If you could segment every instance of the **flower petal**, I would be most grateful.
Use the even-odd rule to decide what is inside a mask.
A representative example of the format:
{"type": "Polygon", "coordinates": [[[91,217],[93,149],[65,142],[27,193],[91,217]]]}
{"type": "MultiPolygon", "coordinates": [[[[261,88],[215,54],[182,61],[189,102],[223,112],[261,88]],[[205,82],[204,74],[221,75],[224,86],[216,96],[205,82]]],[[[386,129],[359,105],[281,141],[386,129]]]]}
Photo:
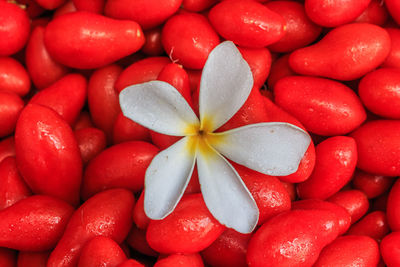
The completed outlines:
{"type": "Polygon", "coordinates": [[[130,86],[121,91],[119,98],[120,103],[123,114],[127,117],[141,125],[159,133],[176,136],[182,136],[195,133],[198,127],[199,122],[197,117],[189,105],[179,92],[172,86],[166,82],[158,81],[152,81],[144,83],[130,86]]]}
{"type": "Polygon", "coordinates": [[[193,141],[191,137],[184,137],[168,148],[162,151],[154,157],[146,172],[145,179],[144,208],[146,215],[152,219],[162,219],[173,211],[181,198],[190,180],[195,164],[195,149],[193,149],[193,141]]]}
{"type": "Polygon", "coordinates": [[[199,107],[200,119],[203,129],[212,132],[221,126],[226,122],[237,112],[247,99],[253,86],[253,77],[249,66],[233,43],[229,41],[225,41],[213,49],[209,55],[204,67],[201,78],[199,98],[199,107]]]}
{"type": "Polygon", "coordinates": [[[301,129],[289,123],[271,122],[273,123],[262,123],[249,125],[224,132],[213,134],[209,139],[210,144],[218,151],[229,159],[235,162],[257,171],[268,175],[281,176],[288,175],[295,172],[310,143],[311,139],[309,135],[301,129]]]}
{"type": "Polygon", "coordinates": [[[251,194],[248,190],[238,174],[227,160],[221,156],[218,152],[211,148],[205,153],[200,151],[197,156],[197,165],[202,194],[205,202],[208,208],[212,214],[220,223],[241,233],[248,233],[252,232],[256,225],[258,220],[259,212],[256,204],[251,194]]]}

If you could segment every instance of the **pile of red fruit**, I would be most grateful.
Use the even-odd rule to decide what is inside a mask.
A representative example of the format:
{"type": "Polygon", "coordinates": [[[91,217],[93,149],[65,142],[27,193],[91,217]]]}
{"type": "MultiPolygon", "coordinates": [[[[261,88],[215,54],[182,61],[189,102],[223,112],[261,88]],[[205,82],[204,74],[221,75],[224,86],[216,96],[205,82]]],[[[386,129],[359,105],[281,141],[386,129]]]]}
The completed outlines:
{"type": "Polygon", "coordinates": [[[12,1],[0,0],[0,263],[1,267],[120,266],[192,267],[289,266],[400,266],[400,169],[400,0],[257,0],[22,0],[12,1]],[[272,177],[234,165],[256,202],[261,213],[258,226],[252,234],[241,234],[225,227],[213,218],[204,204],[195,172],[184,196],[173,213],[162,220],[150,221],[143,211],[143,192],[145,172],[153,157],[178,139],[150,131],[123,116],[118,101],[118,92],[130,85],[158,79],[169,83],[179,90],[192,107],[196,110],[201,71],[210,51],[225,39],[233,41],[249,64],[254,75],[254,87],[244,106],[219,130],[225,130],[253,123],[274,121],[292,123],[308,131],[313,139],[296,173],[282,177],[272,177]]]}

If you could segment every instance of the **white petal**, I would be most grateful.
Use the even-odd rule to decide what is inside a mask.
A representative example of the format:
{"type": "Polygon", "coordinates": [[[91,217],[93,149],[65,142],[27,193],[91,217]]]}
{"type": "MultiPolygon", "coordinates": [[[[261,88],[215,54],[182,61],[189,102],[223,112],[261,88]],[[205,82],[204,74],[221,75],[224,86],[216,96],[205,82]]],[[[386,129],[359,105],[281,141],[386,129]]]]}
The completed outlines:
{"type": "Polygon", "coordinates": [[[189,105],[179,92],[172,86],[166,82],[158,81],[152,81],[144,83],[130,86],[121,91],[119,98],[120,103],[123,114],[127,117],[141,125],[159,133],[176,136],[182,136],[190,134],[194,131],[193,127],[198,126],[199,122],[197,117],[189,105]]]}
{"type": "Polygon", "coordinates": [[[281,176],[288,175],[295,172],[310,143],[311,139],[309,135],[301,129],[291,124],[287,123],[274,122],[272,123],[262,123],[249,125],[224,132],[216,134],[209,139],[214,148],[229,159],[240,164],[257,171],[268,175],[281,176]]]}
{"type": "Polygon", "coordinates": [[[162,219],[173,211],[181,198],[189,182],[195,163],[195,149],[191,148],[191,137],[185,137],[180,140],[168,148],[162,151],[154,157],[146,172],[145,181],[144,208],[146,215],[152,219],[162,219]]]}
{"type": "Polygon", "coordinates": [[[199,152],[197,156],[197,165],[202,194],[205,202],[209,210],[212,214],[220,223],[241,233],[249,233],[253,231],[258,221],[259,212],[256,204],[252,196],[239,176],[229,162],[214,150],[210,147],[210,151],[206,153],[199,152]]]}
{"type": "Polygon", "coordinates": [[[207,128],[207,132],[211,132],[223,125],[226,122],[237,112],[247,99],[253,86],[253,77],[249,66],[233,43],[229,41],[225,41],[213,49],[209,55],[204,67],[201,78],[199,98],[199,104],[200,120],[203,127],[207,128]]]}

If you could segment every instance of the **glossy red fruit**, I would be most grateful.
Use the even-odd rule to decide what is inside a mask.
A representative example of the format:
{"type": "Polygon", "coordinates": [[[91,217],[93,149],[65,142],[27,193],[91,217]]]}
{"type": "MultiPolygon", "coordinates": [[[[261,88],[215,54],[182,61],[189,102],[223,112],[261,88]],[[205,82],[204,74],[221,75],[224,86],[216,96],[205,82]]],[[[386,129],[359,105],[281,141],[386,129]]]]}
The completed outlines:
{"type": "Polygon", "coordinates": [[[42,267],[46,266],[47,260],[49,256],[50,252],[49,251],[41,252],[27,252],[21,251],[18,253],[17,266],[18,267],[42,267]]]}
{"type": "Polygon", "coordinates": [[[2,26],[0,30],[0,56],[6,56],[14,54],[20,50],[24,47],[28,39],[30,30],[30,23],[29,18],[26,12],[17,5],[6,1],[0,1],[0,19],[2,26]]]}
{"type": "Polygon", "coordinates": [[[315,24],[307,17],[303,4],[298,3],[293,1],[271,1],[273,2],[268,2],[265,6],[274,12],[281,15],[285,19],[286,23],[286,32],[284,36],[278,41],[273,44],[268,46],[269,49],[274,52],[288,52],[305,46],[315,41],[322,31],[321,27],[315,24]]]}
{"type": "Polygon", "coordinates": [[[168,256],[164,258],[158,259],[154,266],[155,267],[204,267],[203,261],[200,255],[196,253],[197,254],[173,254],[168,256]]]}
{"type": "Polygon", "coordinates": [[[385,213],[382,211],[375,211],[369,213],[356,223],[352,225],[347,234],[352,235],[357,235],[368,236],[374,239],[379,242],[389,233],[389,228],[385,213]]]}
{"type": "Polygon", "coordinates": [[[21,97],[25,96],[29,92],[31,84],[29,75],[21,63],[14,59],[10,57],[0,57],[0,90],[7,91],[15,93],[21,97]]]}
{"type": "Polygon", "coordinates": [[[389,15],[387,10],[380,0],[371,0],[370,4],[368,6],[363,12],[361,15],[356,18],[355,22],[368,23],[375,24],[381,26],[385,24],[387,20],[389,15]]]}
{"type": "Polygon", "coordinates": [[[155,28],[144,31],[145,39],[145,43],[141,49],[142,50],[140,51],[149,56],[159,56],[163,54],[164,53],[164,49],[162,45],[161,38],[161,27],[156,27],[158,28],[155,28]]]}
{"type": "Polygon", "coordinates": [[[341,188],[347,184],[351,179],[355,169],[357,161],[357,149],[356,144],[353,138],[344,136],[336,136],[325,140],[316,146],[316,165],[309,179],[297,185],[298,196],[303,199],[309,199],[313,198],[322,199],[326,199],[338,192],[341,188]]]}
{"type": "Polygon", "coordinates": [[[400,68],[400,29],[396,28],[386,28],[386,29],[389,34],[391,41],[391,51],[382,65],[383,67],[387,67],[400,68]]]}
{"type": "Polygon", "coordinates": [[[306,0],[304,4],[307,15],[311,20],[319,25],[326,27],[335,27],[351,22],[357,18],[368,6],[371,0],[312,0],[306,0]]]}
{"type": "Polygon", "coordinates": [[[15,137],[11,136],[10,137],[0,140],[0,162],[4,160],[7,157],[11,156],[15,156],[15,149],[14,138],[15,137]]]}
{"type": "Polygon", "coordinates": [[[117,266],[126,260],[127,258],[120,246],[112,239],[108,237],[100,236],[96,236],[85,244],[82,248],[77,267],[86,267],[109,266],[117,266]]]}
{"type": "Polygon", "coordinates": [[[27,66],[28,71],[33,83],[38,90],[48,87],[55,82],[65,75],[69,70],[67,67],[55,61],[49,54],[45,46],[44,42],[44,38],[45,28],[42,26],[37,26],[32,32],[26,48],[25,55],[25,62],[27,66]]]}
{"type": "Polygon", "coordinates": [[[99,68],[131,54],[139,50],[144,43],[144,35],[139,25],[135,21],[116,20],[93,13],[87,12],[73,12],[55,18],[46,27],[44,39],[46,47],[49,53],[54,59],[67,66],[75,68],[84,69],[99,68]]]}
{"type": "Polygon", "coordinates": [[[127,238],[126,239],[127,244],[135,250],[145,255],[156,257],[160,254],[157,252],[150,247],[146,239],[146,230],[143,230],[138,228],[134,225],[133,225],[129,234],[127,238]]]}
{"type": "Polygon", "coordinates": [[[361,266],[370,267],[377,266],[380,259],[379,246],[377,242],[371,238],[366,236],[351,236],[347,236],[339,237],[334,241],[322,250],[317,261],[313,266],[318,267],[355,266],[361,266]]]}
{"type": "Polygon", "coordinates": [[[62,235],[70,217],[73,212],[73,208],[65,202],[53,197],[40,195],[36,195],[21,200],[9,207],[0,211],[0,215],[2,219],[0,222],[0,246],[25,251],[44,251],[54,248],[54,247],[62,235]]]}
{"type": "Polygon", "coordinates": [[[94,0],[90,1],[84,0],[72,0],[73,3],[77,10],[81,11],[85,11],[102,14],[106,1],[107,0],[94,0]]]}
{"type": "Polygon", "coordinates": [[[143,189],[144,185],[144,178],[146,170],[153,158],[159,151],[153,144],[140,141],[132,141],[114,145],[103,151],[89,163],[85,171],[83,180],[81,193],[83,199],[86,199],[97,193],[110,188],[125,188],[137,192],[143,189]]]}
{"type": "Polygon", "coordinates": [[[160,0],[139,0],[135,1],[125,0],[114,0],[112,1],[107,1],[105,8],[105,14],[108,16],[119,19],[127,19],[135,21],[140,24],[143,29],[149,29],[160,25],[176,12],[177,12],[183,0],[172,0],[168,1],[160,0]]]}
{"type": "Polygon", "coordinates": [[[328,201],[336,204],[346,209],[351,216],[351,222],[352,224],[359,220],[363,216],[365,215],[369,207],[369,203],[367,198],[365,194],[358,190],[348,190],[344,191],[340,191],[328,199],[328,201]]]}
{"type": "Polygon", "coordinates": [[[220,43],[218,35],[205,17],[199,14],[193,13],[183,13],[174,16],[169,19],[164,26],[162,32],[162,43],[165,50],[173,62],[181,64],[186,68],[195,69],[202,69],[211,50],[220,43]]]}
{"type": "Polygon", "coordinates": [[[94,127],[94,126],[91,120],[89,113],[86,111],[82,111],[74,124],[72,129],[76,131],[82,129],[87,128],[94,127]]]}
{"type": "Polygon", "coordinates": [[[274,86],[275,100],[276,104],[281,107],[299,120],[305,127],[309,131],[316,134],[329,136],[346,134],[357,128],[366,118],[366,113],[361,102],[355,93],[348,87],[336,81],[316,77],[298,76],[291,76],[280,79],[274,86]]]}
{"type": "Polygon", "coordinates": [[[1,161],[0,162],[0,210],[2,210],[31,195],[31,192],[21,176],[18,171],[16,164],[15,157],[8,157],[1,161]]]}
{"type": "Polygon", "coordinates": [[[217,2],[217,0],[183,0],[182,4],[182,8],[188,11],[195,12],[199,12],[203,11],[207,9],[217,2]]]}
{"type": "Polygon", "coordinates": [[[53,18],[55,18],[55,17],[69,13],[76,12],[77,10],[73,2],[74,1],[67,1],[67,2],[59,7],[54,11],[53,18]]]}
{"type": "Polygon", "coordinates": [[[390,228],[393,231],[399,231],[400,229],[400,212],[398,208],[400,203],[400,181],[398,180],[397,180],[391,189],[387,200],[387,211],[386,209],[387,218],[390,228]]]}
{"type": "Polygon", "coordinates": [[[377,120],[375,121],[371,121],[364,124],[351,134],[357,143],[358,157],[357,167],[367,172],[387,176],[396,176],[400,175],[400,122],[396,120],[377,120]]]}
{"type": "Polygon", "coordinates": [[[118,267],[145,267],[144,265],[140,263],[135,260],[131,259],[129,259],[117,266],[118,267]]]}
{"type": "Polygon", "coordinates": [[[388,32],[380,27],[372,24],[364,23],[354,23],[341,26],[334,29],[324,36],[320,41],[313,45],[296,50],[290,55],[289,62],[291,68],[296,72],[303,75],[320,76],[344,81],[357,79],[374,69],[384,62],[390,51],[391,42],[388,32]]]}
{"type": "Polygon", "coordinates": [[[234,267],[247,267],[246,256],[248,243],[251,237],[251,234],[245,234],[239,233],[232,229],[226,229],[211,245],[201,252],[201,254],[205,262],[212,266],[217,267],[223,267],[227,266],[234,267]]]}
{"type": "Polygon", "coordinates": [[[395,267],[400,265],[400,232],[392,232],[383,239],[380,245],[381,254],[383,259],[385,263],[388,267],[395,267]]]}
{"type": "Polygon", "coordinates": [[[12,92],[4,91],[0,91],[0,138],[7,136],[14,132],[16,124],[21,112],[24,107],[24,103],[22,99],[16,94],[12,92]]]}
{"type": "Polygon", "coordinates": [[[290,68],[289,63],[289,58],[290,54],[285,54],[274,61],[272,62],[271,67],[270,74],[269,74],[267,83],[269,88],[273,89],[277,81],[287,76],[292,76],[297,74],[290,68]]]}
{"type": "Polygon", "coordinates": [[[265,82],[269,74],[271,65],[271,54],[267,48],[248,48],[238,47],[239,50],[243,57],[249,65],[253,75],[254,87],[261,88],[265,82]]]}
{"type": "Polygon", "coordinates": [[[142,141],[151,142],[150,133],[148,129],[133,121],[126,117],[120,112],[116,118],[113,128],[112,134],[112,138],[113,144],[123,143],[129,141],[142,141]]]}
{"type": "Polygon", "coordinates": [[[331,211],[321,210],[297,210],[279,214],[268,221],[257,230],[250,240],[248,247],[247,258],[248,265],[253,267],[276,266],[312,266],[317,259],[320,252],[324,246],[328,244],[336,238],[338,234],[338,224],[337,217],[331,211]]]}
{"type": "Polygon", "coordinates": [[[57,81],[50,86],[42,90],[32,97],[29,103],[34,104],[38,104],[50,108],[59,114],[65,121],[71,125],[73,125],[80,113],[86,101],[87,89],[87,81],[82,75],[78,74],[68,74],[57,81]]]}
{"type": "Polygon", "coordinates": [[[167,254],[178,253],[193,253],[198,252],[204,249],[217,239],[220,234],[225,230],[225,227],[218,222],[209,212],[202,198],[201,194],[193,194],[191,195],[185,195],[172,213],[162,220],[155,220],[151,221],[147,229],[146,237],[149,244],[156,251],[167,254]]]}
{"type": "Polygon", "coordinates": [[[35,194],[46,194],[60,198],[74,205],[78,204],[82,172],[82,161],[77,143],[72,131],[68,124],[56,113],[48,108],[34,104],[29,104],[22,112],[17,124],[15,136],[15,144],[17,164],[19,170],[25,181],[35,194]]]}
{"type": "Polygon", "coordinates": [[[17,256],[16,251],[6,248],[0,248],[0,263],[2,267],[15,267],[17,262],[17,256]]]}
{"type": "Polygon", "coordinates": [[[399,2],[395,0],[385,0],[385,4],[389,12],[394,19],[397,23],[400,23],[400,2],[399,2]]]}
{"type": "Polygon", "coordinates": [[[136,225],[138,228],[143,230],[147,228],[147,227],[150,222],[150,220],[145,213],[144,208],[144,191],[142,191],[139,198],[136,203],[133,212],[133,220],[136,225]]]}
{"type": "Polygon", "coordinates": [[[259,48],[269,45],[278,41],[285,35],[286,28],[286,22],[279,14],[272,11],[262,4],[255,1],[239,0],[234,0],[230,1],[223,1],[214,6],[210,11],[208,15],[210,22],[218,33],[224,38],[232,41],[238,45],[246,47],[259,48]]]}
{"type": "Polygon", "coordinates": [[[75,266],[78,262],[81,251],[86,242],[97,236],[103,236],[113,239],[116,243],[121,243],[126,237],[132,224],[130,215],[134,204],[134,197],[130,191],[123,189],[111,189],[97,194],[82,204],[74,213],[69,221],[62,237],[55,248],[51,253],[47,265],[48,267],[71,266],[75,266]]]}
{"type": "Polygon", "coordinates": [[[51,10],[56,9],[56,8],[61,6],[67,0],[35,0],[40,6],[46,9],[51,10]]]}
{"type": "Polygon", "coordinates": [[[106,148],[106,143],[107,145],[106,138],[104,132],[96,128],[88,127],[90,128],[86,128],[74,131],[74,134],[78,144],[80,151],[83,163],[86,164],[95,157],[102,151],[106,148]]]}
{"type": "Polygon", "coordinates": [[[395,180],[391,177],[370,174],[357,169],[352,180],[353,186],[354,188],[362,191],[369,199],[377,197],[381,195],[387,191],[391,186],[395,180]]]}

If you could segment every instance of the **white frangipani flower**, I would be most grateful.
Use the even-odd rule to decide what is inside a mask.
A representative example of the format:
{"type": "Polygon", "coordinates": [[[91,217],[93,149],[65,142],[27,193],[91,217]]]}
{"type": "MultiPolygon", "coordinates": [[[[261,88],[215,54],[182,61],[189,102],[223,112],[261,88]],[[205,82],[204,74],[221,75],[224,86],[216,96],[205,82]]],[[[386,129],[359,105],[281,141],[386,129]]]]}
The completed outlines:
{"type": "Polygon", "coordinates": [[[288,123],[260,123],[245,126],[223,132],[214,132],[234,115],[244,103],[249,95],[253,85],[252,73],[248,65],[232,42],[226,41],[217,46],[209,55],[203,70],[200,84],[199,105],[199,120],[189,105],[177,90],[169,84],[161,81],[153,81],[127,87],[120,94],[120,104],[124,115],[136,122],[154,131],[164,134],[184,137],[177,142],[156,155],[146,171],[145,182],[144,209],[148,217],[155,220],[164,218],[172,212],[180,200],[190,180],[196,162],[197,164],[199,180],[204,201],[212,214],[219,222],[242,233],[250,233],[257,224],[259,212],[255,201],[238,174],[232,166],[224,157],[264,174],[279,176],[288,175],[296,171],[301,160],[310,143],[310,136],[301,129],[288,123]]]}

